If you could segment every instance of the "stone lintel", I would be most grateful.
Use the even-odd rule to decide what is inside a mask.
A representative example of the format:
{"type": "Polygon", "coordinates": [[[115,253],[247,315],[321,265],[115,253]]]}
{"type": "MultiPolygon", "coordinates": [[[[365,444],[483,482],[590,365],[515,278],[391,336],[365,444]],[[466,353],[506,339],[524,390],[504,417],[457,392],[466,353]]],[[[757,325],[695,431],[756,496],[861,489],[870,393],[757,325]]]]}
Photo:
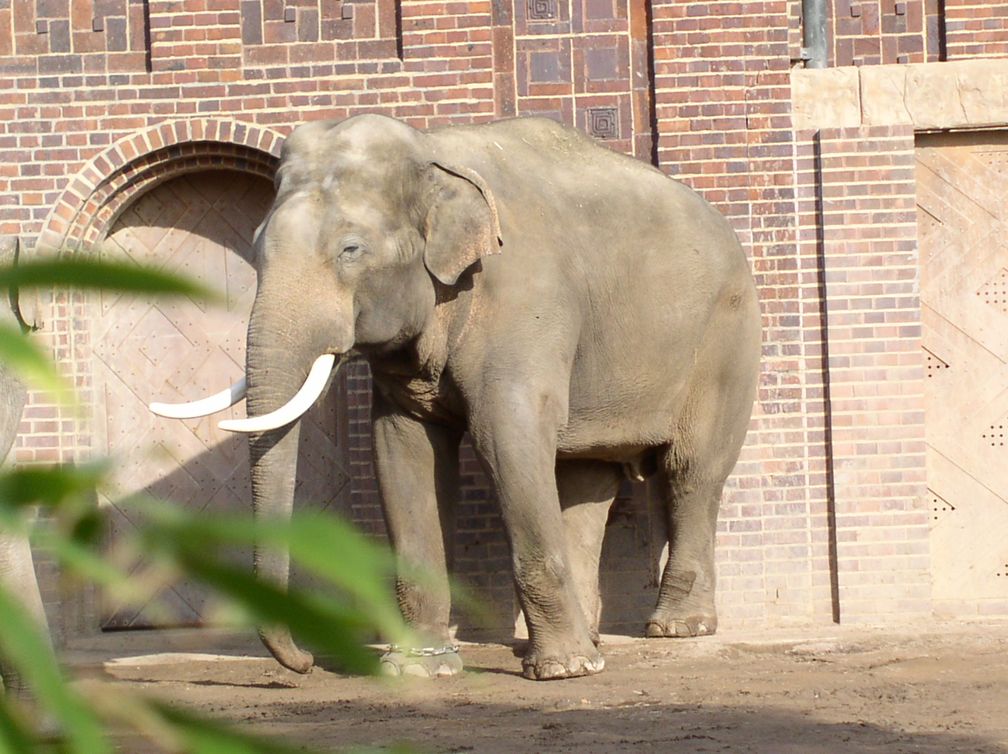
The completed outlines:
{"type": "Polygon", "coordinates": [[[791,76],[793,117],[796,130],[866,126],[910,125],[919,130],[992,127],[1008,124],[1008,59],[975,59],[951,62],[793,70],[791,76]]]}

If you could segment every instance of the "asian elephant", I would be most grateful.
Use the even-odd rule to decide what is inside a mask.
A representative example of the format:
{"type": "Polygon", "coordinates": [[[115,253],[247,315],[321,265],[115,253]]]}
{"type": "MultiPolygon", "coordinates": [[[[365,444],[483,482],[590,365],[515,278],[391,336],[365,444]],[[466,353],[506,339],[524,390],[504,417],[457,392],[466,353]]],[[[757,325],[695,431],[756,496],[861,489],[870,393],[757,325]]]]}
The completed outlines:
{"type": "MultiPolygon", "coordinates": [[[[36,577],[29,540],[25,535],[0,530],[0,584],[8,594],[21,600],[26,610],[48,637],[48,627],[36,577]]],[[[0,363],[0,463],[8,457],[18,430],[27,396],[26,388],[6,364],[0,363]]],[[[28,698],[30,694],[19,673],[0,658],[0,676],[5,691],[16,697],[28,698]]],[[[10,325],[22,324],[14,293],[5,291],[4,301],[0,301],[0,321],[10,325]]],[[[0,239],[0,264],[7,265],[14,263],[17,245],[13,239],[0,239]]]]}
{"type": "MultiPolygon", "coordinates": [[[[388,532],[403,565],[396,585],[400,607],[426,646],[444,647],[431,662],[395,652],[383,658],[393,671],[449,675],[462,667],[448,636],[452,509],[459,481],[458,448],[466,430],[496,492],[512,554],[514,581],[530,634],[522,672],[530,679],[564,678],[600,672],[598,563],[607,513],[622,478],[659,475],[667,497],[669,554],[647,636],[703,635],[716,631],[714,545],[718,502],[746,435],[756,388],[762,334],[757,294],[745,255],[729,224],[697,194],[648,165],[598,146],[586,136],[548,120],[532,118],[422,132],[382,115],[362,115],[340,122],[313,122],[296,128],[283,145],[274,203],[256,236],[258,287],[248,329],[246,379],[195,404],[151,405],[154,411],[180,418],[219,410],[246,396],[249,419],[220,422],[223,428],[250,433],[253,505],[260,517],[290,516],[300,415],[318,398],[341,363],[363,357],[372,369],[374,458],[388,532]],[[418,582],[410,577],[416,566],[437,578],[418,582]]],[[[264,643],[282,665],[306,673],[314,662],[283,630],[262,630],[264,643]]],[[[259,552],[254,560],[260,576],[286,586],[288,557],[259,552]]]]}

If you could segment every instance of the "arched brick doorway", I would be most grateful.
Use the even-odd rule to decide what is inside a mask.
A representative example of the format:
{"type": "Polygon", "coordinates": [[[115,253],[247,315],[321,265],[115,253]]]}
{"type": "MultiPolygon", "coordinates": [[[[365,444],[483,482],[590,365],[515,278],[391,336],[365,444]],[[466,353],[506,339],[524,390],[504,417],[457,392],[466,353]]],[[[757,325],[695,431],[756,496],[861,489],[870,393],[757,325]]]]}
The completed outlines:
{"type": "MultiPolygon", "coordinates": [[[[221,389],[239,376],[244,362],[245,327],[256,285],[250,250],[251,236],[273,198],[272,180],[284,135],[272,129],[231,121],[188,119],[163,123],[120,139],[82,168],[67,184],[38,237],[36,251],[118,256],[188,275],[225,294],[223,305],[184,300],[150,300],[67,291],[57,291],[39,337],[51,339],[56,357],[74,376],[84,402],[91,407],[89,422],[59,406],[52,407],[60,421],[59,454],[67,462],[108,455],[116,461],[112,482],[98,500],[111,514],[111,546],[137,522],[127,503],[130,495],[150,494],[211,516],[223,510],[249,511],[246,441],[217,431],[219,417],[186,423],[155,418],[145,407],[150,399],[188,399],[221,389]]],[[[87,588],[62,601],[56,625],[71,635],[95,630],[205,624],[215,619],[207,595],[190,583],[160,583],[157,597],[146,605],[104,604],[87,588]]],[[[315,408],[303,437],[298,480],[298,500],[348,511],[346,412],[335,409],[345,403],[346,379],[339,379],[324,404],[315,408]]],[[[142,560],[132,566],[137,579],[152,569],[142,560]]],[[[32,395],[36,405],[45,405],[45,396],[32,395]]],[[[241,403],[231,413],[245,411],[241,403]]]]}
{"type": "MultiPolygon", "coordinates": [[[[249,512],[248,463],[246,438],[218,430],[217,423],[224,415],[182,422],[154,417],[145,407],[150,400],[180,401],[213,393],[239,378],[243,372],[246,328],[256,286],[251,247],[253,233],[274,198],[272,183],[257,175],[226,170],[204,170],[168,179],[135,200],[119,213],[101,245],[102,256],[125,259],[188,276],[225,295],[223,306],[178,297],[159,301],[104,292],[93,299],[90,309],[94,406],[92,448],[96,455],[113,458],[114,475],[98,501],[110,512],[112,546],[138,524],[128,502],[132,495],[150,495],[211,516],[222,511],[249,512]]],[[[312,411],[303,431],[297,495],[306,504],[343,508],[348,493],[344,433],[339,429],[338,389],[312,411]]],[[[143,628],[171,625],[200,625],[214,620],[208,593],[192,582],[162,583],[155,599],[145,605],[105,604],[101,622],[104,629],[143,628]]],[[[137,579],[149,571],[148,563],[135,563],[137,579]]],[[[241,402],[227,413],[233,416],[245,415],[241,402]]]]}

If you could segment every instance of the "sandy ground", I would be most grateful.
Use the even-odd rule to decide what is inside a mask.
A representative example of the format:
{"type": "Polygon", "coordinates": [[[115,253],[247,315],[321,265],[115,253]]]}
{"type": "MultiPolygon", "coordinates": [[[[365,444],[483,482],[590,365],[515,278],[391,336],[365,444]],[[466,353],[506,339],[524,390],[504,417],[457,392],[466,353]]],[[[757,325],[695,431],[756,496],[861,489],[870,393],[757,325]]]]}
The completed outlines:
{"type": "MultiPolygon", "coordinates": [[[[319,669],[304,677],[285,671],[265,656],[251,637],[204,631],[176,631],[108,635],[70,649],[66,658],[79,674],[102,677],[125,688],[155,694],[245,729],[330,751],[356,745],[410,744],[416,751],[435,752],[1008,752],[1008,621],[988,624],[934,623],[920,629],[823,626],[737,632],[691,640],[652,640],[605,637],[606,671],[594,677],[541,684],[522,679],[513,648],[499,644],[463,645],[468,670],[460,676],[433,681],[395,681],[350,677],[319,669]]],[[[151,745],[123,738],[121,751],[152,752],[151,745]]]]}

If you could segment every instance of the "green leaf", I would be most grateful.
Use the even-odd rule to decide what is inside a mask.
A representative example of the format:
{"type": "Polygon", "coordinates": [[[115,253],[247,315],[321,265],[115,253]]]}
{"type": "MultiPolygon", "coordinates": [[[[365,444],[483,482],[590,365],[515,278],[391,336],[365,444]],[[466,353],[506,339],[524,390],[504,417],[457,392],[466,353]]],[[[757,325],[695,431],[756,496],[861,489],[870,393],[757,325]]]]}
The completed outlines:
{"type": "Polygon", "coordinates": [[[316,650],[338,658],[349,672],[373,674],[378,670],[378,658],[363,645],[362,634],[374,627],[370,616],[364,612],[346,608],[331,598],[293,588],[286,591],[258,579],[246,570],[225,563],[202,550],[192,551],[185,546],[172,553],[176,561],[185,571],[241,605],[261,625],[287,625],[294,636],[316,650]]]}
{"type": "Polygon", "coordinates": [[[148,519],[144,528],[149,548],[174,547],[173,556],[199,556],[225,545],[256,545],[263,549],[287,550],[302,569],[335,586],[366,614],[368,625],[393,641],[405,641],[408,632],[390,592],[389,583],[396,571],[395,560],[387,550],[371,542],[349,525],[334,516],[325,514],[300,514],[289,521],[255,520],[248,516],[216,515],[212,518],[196,518],[174,508],[134,498],[131,503],[140,509],[148,519]]]}
{"type": "Polygon", "coordinates": [[[12,713],[6,698],[0,695],[0,754],[18,754],[31,751],[33,744],[32,738],[29,732],[12,713]]]}
{"type": "Polygon", "coordinates": [[[86,704],[64,681],[47,642],[21,605],[4,589],[0,588],[0,646],[0,651],[9,663],[17,669],[33,691],[41,707],[51,712],[61,726],[65,737],[64,748],[72,754],[102,754],[111,750],[103,734],[100,723],[86,704]]]}
{"type": "Polygon", "coordinates": [[[106,518],[103,511],[95,507],[95,488],[104,481],[107,463],[96,462],[77,466],[32,466],[0,471],[0,531],[21,536],[30,536],[34,544],[53,554],[69,574],[114,590],[124,598],[143,598],[144,592],[132,588],[127,573],[114,565],[101,552],[101,540],[105,530],[106,518]],[[32,526],[32,517],[27,515],[24,509],[38,504],[50,509],[51,523],[43,526],[32,526]]]}
{"type": "Polygon", "coordinates": [[[80,465],[30,466],[0,472],[0,503],[18,507],[39,504],[49,507],[57,507],[70,502],[84,502],[89,505],[94,498],[96,488],[102,484],[108,469],[108,464],[100,462],[80,465]]]}
{"type": "Polygon", "coordinates": [[[80,255],[69,255],[54,259],[21,260],[16,265],[0,266],[0,287],[30,288],[57,287],[155,294],[182,295],[205,300],[221,300],[221,295],[191,280],[165,272],[140,266],[132,262],[110,260],[80,255]]]}
{"type": "MultiPolygon", "coordinates": [[[[344,521],[332,515],[316,514],[302,514],[294,517],[290,523],[288,537],[291,555],[300,566],[345,591],[357,601],[371,616],[379,630],[387,636],[403,635],[404,627],[399,609],[391,598],[388,585],[397,573],[396,560],[388,550],[370,541],[344,521]]],[[[261,527],[261,540],[265,545],[271,543],[271,535],[275,536],[283,533],[283,529],[266,525],[261,527]]],[[[417,571],[416,577],[423,582],[426,575],[417,571]]],[[[282,540],[274,540],[275,544],[282,546],[282,540]]]]}
{"type": "Polygon", "coordinates": [[[127,572],[118,568],[88,546],[79,543],[59,532],[50,531],[46,528],[38,527],[33,534],[32,540],[56,557],[59,562],[69,573],[108,589],[113,590],[123,599],[141,599],[150,595],[138,587],[134,587],[127,572]]]}
{"type": "Polygon", "coordinates": [[[64,404],[73,404],[73,392],[70,385],[57,369],[47,353],[34,341],[25,336],[19,327],[0,322],[0,362],[12,370],[24,382],[52,394],[55,400],[64,404]]]}
{"type": "Polygon", "coordinates": [[[218,541],[229,541],[239,544],[257,543],[263,548],[286,549],[301,568],[341,589],[373,611],[381,627],[392,632],[401,627],[400,613],[390,599],[388,581],[396,572],[395,561],[389,552],[369,541],[357,531],[335,516],[315,513],[302,513],[287,521],[256,521],[248,517],[215,517],[213,521],[193,521],[183,526],[178,536],[188,542],[207,538],[218,541]]]}

